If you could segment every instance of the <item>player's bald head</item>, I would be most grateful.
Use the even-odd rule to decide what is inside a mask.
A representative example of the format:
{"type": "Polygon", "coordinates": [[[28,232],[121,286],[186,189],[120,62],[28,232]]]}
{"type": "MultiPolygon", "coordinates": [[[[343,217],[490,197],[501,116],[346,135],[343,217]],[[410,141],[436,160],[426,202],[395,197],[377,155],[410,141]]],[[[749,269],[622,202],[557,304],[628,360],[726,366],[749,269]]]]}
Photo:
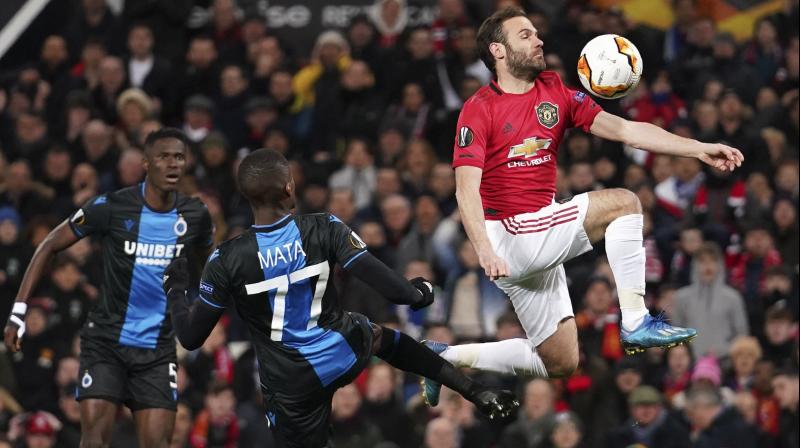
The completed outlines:
{"type": "Polygon", "coordinates": [[[237,182],[241,192],[253,206],[276,205],[287,198],[286,186],[291,182],[291,174],[288,160],[280,152],[270,149],[259,149],[246,156],[242,161],[238,169],[237,182]]]}

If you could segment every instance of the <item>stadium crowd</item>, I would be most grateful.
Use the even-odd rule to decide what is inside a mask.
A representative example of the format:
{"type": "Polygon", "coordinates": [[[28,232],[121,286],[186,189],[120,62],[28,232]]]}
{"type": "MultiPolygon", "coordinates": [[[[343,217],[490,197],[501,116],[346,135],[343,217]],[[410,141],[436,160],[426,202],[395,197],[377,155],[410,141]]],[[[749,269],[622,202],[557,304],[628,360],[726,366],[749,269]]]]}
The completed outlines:
{"type": "MultiPolygon", "coordinates": [[[[525,336],[508,300],[485,276],[459,222],[451,160],[456,120],[462,103],[492,76],[478,57],[474,36],[485,14],[479,1],[439,0],[436,19],[427,26],[409,28],[406,0],[377,0],[369,14],[355,16],[346,29],[322,31],[309,54],[267,27],[254,2],[229,0],[158,2],[127,1],[117,15],[101,0],[82,0],[40,39],[40,51],[20,66],[3,66],[0,90],[0,302],[7,317],[32,252],[50,230],[94,195],[142,182],[142,141],[149,132],[165,125],[181,128],[193,143],[182,191],[202,198],[214,218],[216,243],[238,235],[253,219],[233,180],[237,161],[260,146],[282,151],[291,161],[298,192],[298,213],[329,211],[351,226],[378,258],[409,278],[425,276],[438,287],[435,305],[418,312],[392,306],[363,283],[337,272],[342,306],[419,337],[445,342],[499,340],[525,336]]],[[[333,435],[338,447],[521,448],[558,447],[798,447],[798,202],[800,191],[798,108],[798,1],[786,0],[784,10],[757,20],[750,38],[742,42],[719,30],[696,0],[671,0],[675,21],[666,32],[630,22],[618,9],[602,10],[578,0],[522,3],[543,40],[548,68],[578,87],[574,65],[581,47],[594,35],[614,32],[632,39],[644,57],[645,75],[637,90],[620,101],[600,101],[605,110],[707,142],[723,141],[742,150],[746,163],[734,173],[713,171],[693,159],[673,159],[606,142],[574,129],[560,147],[558,199],[601,188],[624,187],[636,192],[644,208],[649,305],[680,325],[698,328],[700,336],[690,345],[628,357],[621,351],[615,285],[601,246],[566,265],[582,354],[579,368],[569,379],[551,380],[501,377],[475,372],[482,381],[513,388],[523,403],[516,416],[500,422],[479,418],[470,402],[447,390],[438,408],[429,408],[419,400],[417,381],[380,362],[334,396],[333,435]]],[[[101,262],[95,254],[99,242],[86,238],[58,256],[30,305],[22,353],[0,355],[0,447],[74,447],[80,438],[79,411],[73,394],[80,376],[77,356],[79,331],[102,283],[101,262]]],[[[179,353],[179,405],[173,447],[272,446],[260,400],[255,359],[238,316],[231,312],[198,351],[179,353]]],[[[127,410],[119,416],[112,446],[135,446],[133,423],[127,410]]],[[[499,0],[495,7],[519,2],[499,0]]]]}

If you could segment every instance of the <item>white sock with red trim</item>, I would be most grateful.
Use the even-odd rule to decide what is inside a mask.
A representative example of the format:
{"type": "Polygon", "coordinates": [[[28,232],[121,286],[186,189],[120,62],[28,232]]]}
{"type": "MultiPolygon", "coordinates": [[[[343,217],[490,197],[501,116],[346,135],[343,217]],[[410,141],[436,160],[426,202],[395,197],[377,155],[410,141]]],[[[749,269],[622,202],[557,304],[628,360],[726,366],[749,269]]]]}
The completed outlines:
{"type": "Polygon", "coordinates": [[[441,354],[444,359],[458,367],[465,367],[511,375],[533,376],[547,378],[548,374],[544,363],[529,340],[520,338],[515,338],[497,342],[468,344],[451,346],[441,354]]]}
{"type": "Polygon", "coordinates": [[[645,285],[645,250],[643,246],[643,214],[632,214],[619,217],[611,222],[608,226],[605,233],[605,244],[608,261],[614,276],[616,283],[622,317],[622,328],[627,331],[631,331],[637,328],[649,312],[644,303],[645,285]]]}

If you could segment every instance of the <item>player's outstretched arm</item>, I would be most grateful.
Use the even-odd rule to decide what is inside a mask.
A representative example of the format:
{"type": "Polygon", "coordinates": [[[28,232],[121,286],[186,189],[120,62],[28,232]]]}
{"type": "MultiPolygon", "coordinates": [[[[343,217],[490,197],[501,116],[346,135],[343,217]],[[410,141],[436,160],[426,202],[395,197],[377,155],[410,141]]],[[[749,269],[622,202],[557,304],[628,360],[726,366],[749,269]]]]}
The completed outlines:
{"type": "Polygon", "coordinates": [[[694,157],[711,166],[723,171],[731,171],[740,166],[744,160],[742,153],[737,149],[720,143],[703,143],[696,140],[678,136],[650,123],[630,121],[603,111],[596,116],[590,129],[591,133],[602,138],[621,142],[637,148],[661,154],[686,157],[694,157]]]}
{"type": "Polygon", "coordinates": [[[191,304],[187,295],[187,291],[190,279],[189,268],[189,263],[186,258],[180,257],[173,260],[164,272],[163,287],[170,305],[171,319],[177,338],[183,347],[190,351],[200,348],[210,334],[225,309],[212,306],[202,300],[196,300],[191,304]]]}
{"type": "Polygon", "coordinates": [[[479,190],[482,174],[482,169],[471,166],[460,166],[455,169],[456,185],[456,196],[461,219],[467,234],[475,249],[479,258],[479,263],[491,280],[510,275],[506,262],[496,255],[491,245],[486,230],[481,197],[479,190]]]}
{"type": "Polygon", "coordinates": [[[27,309],[26,301],[34,291],[40,280],[44,269],[49,263],[54,254],[67,248],[79,240],[79,239],[70,227],[67,219],[48,234],[46,238],[39,244],[25,272],[14,304],[4,332],[4,341],[7,348],[13,352],[21,350],[21,340],[25,330],[24,320],[27,309]]]}
{"type": "Polygon", "coordinates": [[[380,294],[393,303],[400,305],[408,305],[415,310],[429,306],[434,300],[433,288],[430,282],[420,277],[408,281],[368,252],[360,256],[346,268],[351,273],[374,289],[380,294]]]}

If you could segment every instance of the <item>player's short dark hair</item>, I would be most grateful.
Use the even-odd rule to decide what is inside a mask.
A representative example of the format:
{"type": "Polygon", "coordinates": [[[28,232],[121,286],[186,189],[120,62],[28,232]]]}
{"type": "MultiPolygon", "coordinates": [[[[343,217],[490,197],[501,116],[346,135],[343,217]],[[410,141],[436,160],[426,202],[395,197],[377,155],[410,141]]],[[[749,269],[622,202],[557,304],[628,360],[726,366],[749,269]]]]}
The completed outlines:
{"type": "Polygon", "coordinates": [[[237,184],[243,196],[253,205],[260,205],[277,204],[283,196],[283,190],[290,177],[290,168],[288,160],[279,152],[273,149],[259,149],[246,156],[240,164],[237,175],[237,184]]]}
{"type": "Polygon", "coordinates": [[[496,73],[496,62],[489,49],[490,43],[497,42],[507,45],[507,38],[502,27],[504,22],[515,17],[527,17],[526,13],[519,7],[509,7],[499,10],[493,14],[483,22],[478,30],[476,39],[480,58],[492,73],[496,73]]]}
{"type": "Polygon", "coordinates": [[[146,153],[158,140],[172,138],[176,139],[182,142],[185,150],[189,148],[189,141],[184,132],[179,129],[171,127],[166,127],[150,132],[147,136],[144,143],[144,148],[146,153]]]}

